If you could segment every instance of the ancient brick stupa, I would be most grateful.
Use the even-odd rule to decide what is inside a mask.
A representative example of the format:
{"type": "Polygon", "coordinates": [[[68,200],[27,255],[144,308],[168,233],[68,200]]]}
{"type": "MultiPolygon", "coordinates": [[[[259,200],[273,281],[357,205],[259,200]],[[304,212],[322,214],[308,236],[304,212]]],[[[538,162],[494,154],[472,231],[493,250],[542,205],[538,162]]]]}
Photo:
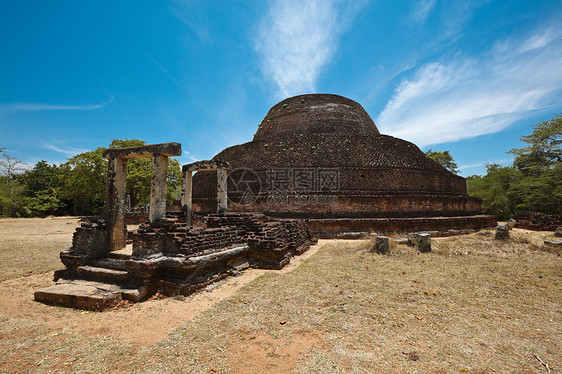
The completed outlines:
{"type": "MultiPolygon", "coordinates": [[[[407,141],[380,133],[371,118],[360,104],[344,97],[327,94],[311,94],[297,96],[286,99],[271,108],[261,123],[251,142],[226,148],[212,159],[231,163],[228,183],[229,211],[258,211],[274,217],[307,218],[311,228],[322,236],[344,231],[439,230],[490,227],[496,222],[494,217],[481,215],[481,200],[467,196],[465,179],[450,172],[428,157],[415,145],[407,141]]],[[[216,209],[216,172],[198,172],[193,179],[193,213],[211,213],[216,209]]]]}

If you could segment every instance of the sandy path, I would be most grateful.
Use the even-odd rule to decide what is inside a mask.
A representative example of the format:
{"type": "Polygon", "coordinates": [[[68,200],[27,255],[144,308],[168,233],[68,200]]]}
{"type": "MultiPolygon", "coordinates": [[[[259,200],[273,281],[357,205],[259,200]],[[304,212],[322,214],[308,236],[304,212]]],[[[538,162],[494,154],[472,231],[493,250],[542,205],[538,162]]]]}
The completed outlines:
{"type": "Polygon", "coordinates": [[[46,305],[33,301],[33,291],[53,284],[51,272],[33,276],[12,279],[0,283],[0,313],[13,317],[22,318],[45,324],[54,330],[67,329],[67,331],[88,335],[110,336],[120,341],[125,341],[136,347],[148,346],[168,337],[169,333],[224,299],[234,295],[240,288],[266,272],[289,273],[318,251],[320,247],[332,241],[330,240],[319,240],[318,244],[312,247],[302,255],[292,259],[290,264],[281,270],[248,269],[238,276],[229,278],[206,290],[197,292],[182,301],[172,298],[151,301],[135,304],[130,307],[102,312],[91,312],[46,305]],[[145,329],[147,321],[150,321],[151,329],[145,329]]]}

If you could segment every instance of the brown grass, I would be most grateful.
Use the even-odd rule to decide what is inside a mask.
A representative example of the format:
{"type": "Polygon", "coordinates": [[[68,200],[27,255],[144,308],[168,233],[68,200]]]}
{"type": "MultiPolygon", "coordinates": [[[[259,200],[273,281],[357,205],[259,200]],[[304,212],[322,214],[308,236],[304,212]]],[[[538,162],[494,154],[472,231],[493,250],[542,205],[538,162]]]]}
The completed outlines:
{"type": "Polygon", "coordinates": [[[79,223],[76,217],[58,217],[54,218],[0,219],[0,281],[28,275],[38,274],[62,268],[58,255],[61,251],[70,247],[72,243],[72,234],[79,223]]]}
{"type": "MultiPolygon", "coordinates": [[[[108,338],[101,332],[96,336],[87,336],[67,330],[51,330],[39,320],[19,319],[13,315],[0,316],[0,372],[95,372],[250,373],[255,372],[348,373],[546,373],[533,354],[552,365],[554,373],[562,369],[562,261],[559,253],[546,252],[541,244],[545,234],[515,230],[508,242],[496,242],[491,234],[462,236],[438,239],[433,242],[433,252],[421,255],[409,246],[392,246],[390,255],[379,255],[368,252],[369,241],[329,241],[314,255],[290,273],[266,272],[230,297],[171,332],[168,338],[140,350],[134,348],[134,343],[108,338]]],[[[151,329],[151,318],[166,318],[165,306],[159,316],[153,315],[146,322],[146,329],[151,329]]],[[[56,313],[56,307],[45,307],[45,313],[56,313]]],[[[192,296],[176,302],[189,304],[192,296]]],[[[122,310],[103,313],[128,313],[122,310]]]]}

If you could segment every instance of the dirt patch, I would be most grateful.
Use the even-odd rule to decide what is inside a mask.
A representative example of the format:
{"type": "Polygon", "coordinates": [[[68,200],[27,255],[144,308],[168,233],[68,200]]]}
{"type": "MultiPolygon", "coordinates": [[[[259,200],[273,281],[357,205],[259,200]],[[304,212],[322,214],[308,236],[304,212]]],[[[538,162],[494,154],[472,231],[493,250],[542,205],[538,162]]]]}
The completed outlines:
{"type": "Polygon", "coordinates": [[[231,344],[231,348],[227,350],[227,365],[234,373],[286,373],[294,370],[298,361],[314,347],[323,347],[323,338],[321,333],[310,331],[302,331],[282,337],[276,337],[266,333],[262,332],[255,333],[250,331],[233,331],[231,334],[234,338],[231,344]]]}

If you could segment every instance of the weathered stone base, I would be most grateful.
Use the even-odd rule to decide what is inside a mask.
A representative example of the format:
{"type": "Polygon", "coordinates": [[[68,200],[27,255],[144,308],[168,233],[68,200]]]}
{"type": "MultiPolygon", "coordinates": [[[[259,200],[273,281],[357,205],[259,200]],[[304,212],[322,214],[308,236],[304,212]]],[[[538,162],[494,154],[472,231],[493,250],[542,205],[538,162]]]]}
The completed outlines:
{"type": "Polygon", "coordinates": [[[115,306],[123,299],[135,302],[145,300],[158,291],[168,295],[187,295],[212,283],[239,272],[251,266],[259,268],[280,269],[289,263],[292,256],[300,254],[309,249],[310,245],[316,242],[304,221],[270,219],[262,214],[248,213],[218,214],[206,216],[204,227],[188,227],[181,217],[164,218],[152,224],[145,223],[134,233],[132,253],[126,254],[121,251],[112,252],[94,245],[94,239],[105,233],[105,227],[99,225],[83,224],[74,236],[73,247],[60,253],[61,259],[67,268],[55,272],[56,285],[39,290],[35,294],[35,300],[45,303],[90,310],[103,310],[115,306]]]}
{"type": "Polygon", "coordinates": [[[360,237],[363,234],[367,235],[371,232],[376,232],[380,233],[393,232],[435,231],[434,236],[446,236],[449,231],[456,230],[460,231],[470,229],[475,230],[497,226],[497,217],[488,215],[475,215],[474,216],[444,217],[391,218],[331,219],[313,219],[307,220],[308,226],[315,236],[321,238],[343,238],[356,236],[360,237]]]}

